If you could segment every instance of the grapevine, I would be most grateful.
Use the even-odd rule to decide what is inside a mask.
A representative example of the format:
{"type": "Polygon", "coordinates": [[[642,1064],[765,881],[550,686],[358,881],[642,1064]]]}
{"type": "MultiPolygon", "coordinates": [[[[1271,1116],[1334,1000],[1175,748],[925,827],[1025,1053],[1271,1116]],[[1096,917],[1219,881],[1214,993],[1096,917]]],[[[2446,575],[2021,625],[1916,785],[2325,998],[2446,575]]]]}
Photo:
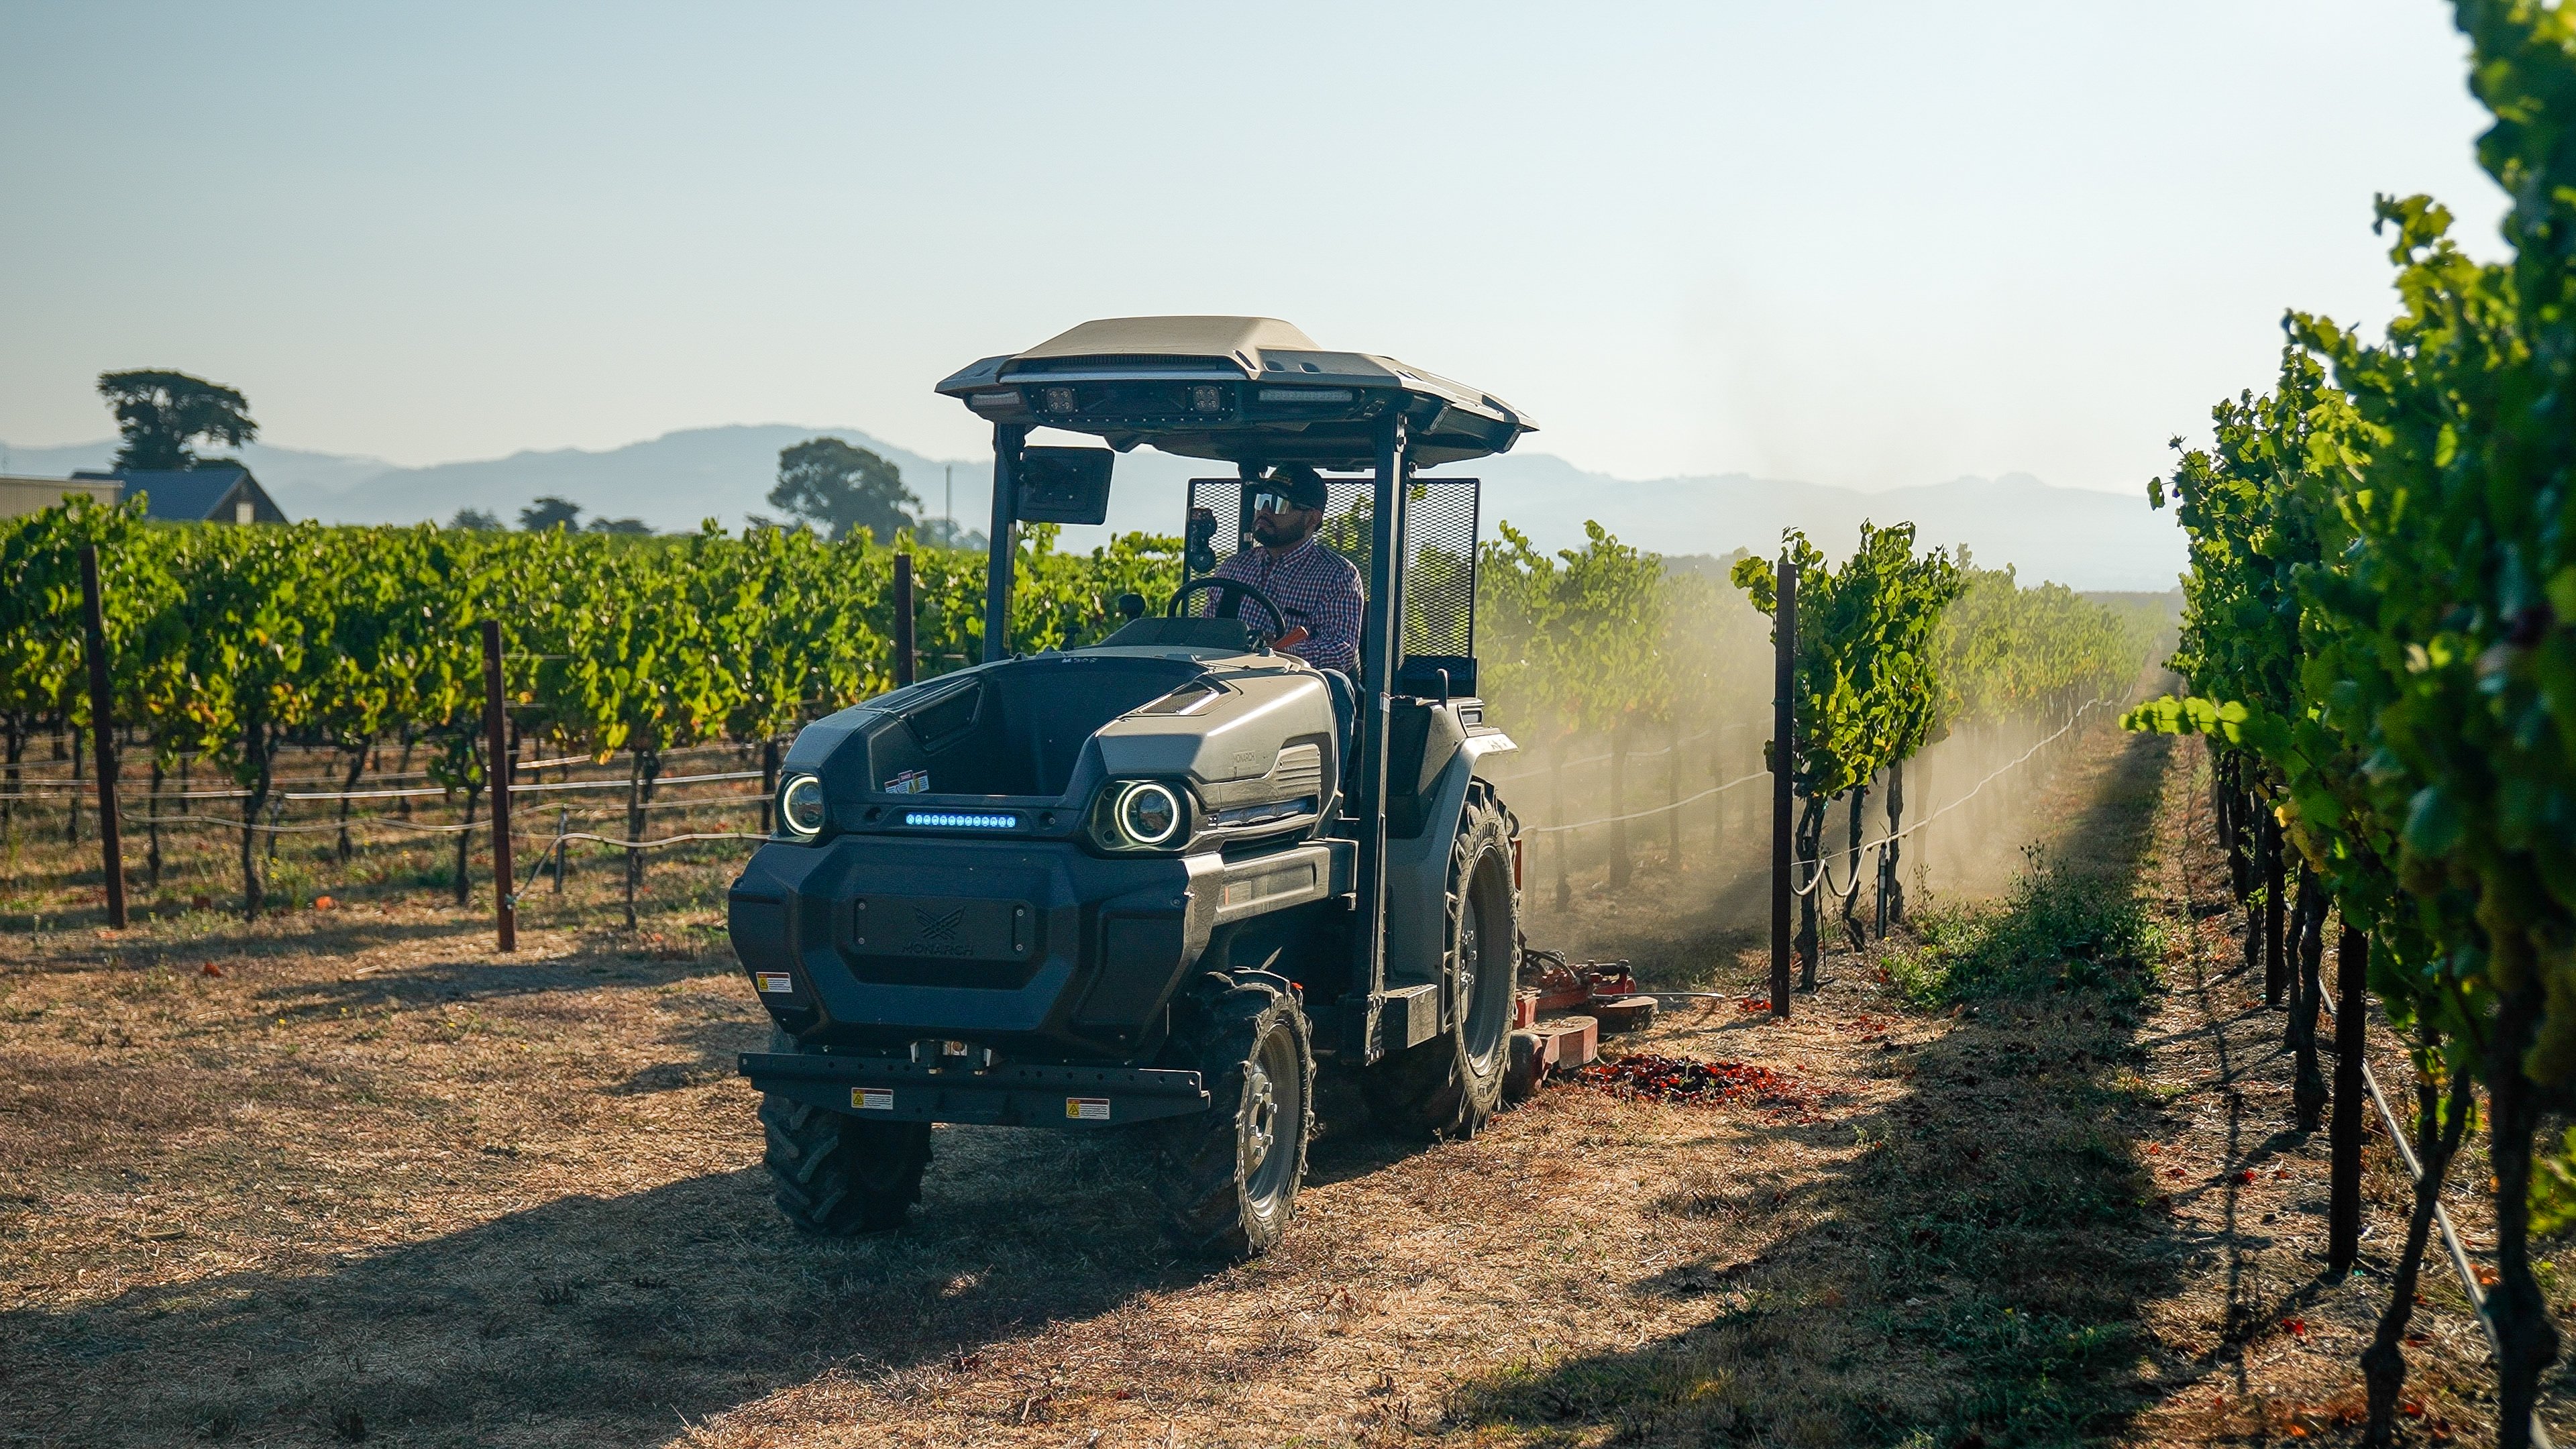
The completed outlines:
{"type": "MultiPolygon", "coordinates": [[[[2274,391],[2220,404],[2213,447],[2185,453],[2168,482],[2192,546],[2183,644],[2173,663],[2194,691],[2136,712],[2136,726],[2211,735],[2240,893],[2263,888],[2274,920],[2283,907],[2276,841],[2295,854],[2304,883],[2297,926],[2321,942],[2326,897],[2368,949],[2369,984],[2398,1026],[2411,1029],[2426,1082],[2485,1080],[2497,1226],[2497,1286],[2489,1302],[2501,1360],[2500,1441],[2526,1444],[2539,1373],[2558,1353],[2526,1248],[2533,1213],[2564,1221],[2565,1163],[2532,1163],[2538,1114],[2576,1095],[2576,541],[2576,120],[2576,14],[2522,0],[2459,0],[2457,18],[2473,44],[2472,90],[2497,118],[2478,145],[2480,162],[2514,200],[2503,229],[2513,258],[2482,265],[2450,241],[2450,213],[2425,196],[2379,201],[2402,308],[2379,343],[2327,319],[2292,311],[2285,323],[2291,344],[2274,391]]],[[[2374,1433],[2384,1436],[2404,1371],[2399,1344],[2411,1304],[2398,1295],[2365,1362],[2374,1433]]],[[[2467,1101],[2455,1088],[2449,1118],[2422,1124],[2428,1152],[2402,1271],[2410,1276],[2467,1101]]],[[[2314,1018],[2313,983],[2301,982],[2291,1036],[2314,1018]]]]}
{"type": "MultiPolygon", "coordinates": [[[[1940,618],[1966,586],[1958,567],[1941,548],[1915,554],[1912,524],[1881,529],[1864,522],[1856,552],[1834,570],[1801,532],[1784,536],[1784,552],[1798,569],[1799,607],[1794,669],[1793,736],[1787,748],[1792,789],[1802,802],[1793,839],[1802,891],[1797,943],[1801,990],[1816,985],[1818,903],[1823,833],[1830,804],[1839,797],[1851,797],[1851,847],[1856,861],[1862,830],[1861,805],[1871,780],[1916,752],[1929,737],[1939,696],[1936,639],[1940,618]]],[[[1763,613],[1776,613],[1778,581],[1771,561],[1750,557],[1736,562],[1732,576],[1763,613]]],[[[1860,888],[1855,870],[1844,901],[1845,929],[1857,932],[1850,916],[1860,888]]]]}

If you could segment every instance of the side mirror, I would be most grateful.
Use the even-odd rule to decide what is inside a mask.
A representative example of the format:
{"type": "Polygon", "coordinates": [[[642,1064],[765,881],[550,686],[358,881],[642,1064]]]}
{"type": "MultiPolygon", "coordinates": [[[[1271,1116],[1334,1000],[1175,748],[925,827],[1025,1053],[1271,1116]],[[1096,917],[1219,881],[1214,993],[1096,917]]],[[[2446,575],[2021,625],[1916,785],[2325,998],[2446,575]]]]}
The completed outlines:
{"type": "Polygon", "coordinates": [[[1023,448],[1019,467],[1016,517],[1022,521],[1097,525],[1105,522],[1114,454],[1107,449],[1033,446],[1023,448]]]}
{"type": "Polygon", "coordinates": [[[1147,606],[1145,598],[1139,593],[1127,592],[1121,594],[1116,601],[1117,612],[1124,620],[1133,621],[1143,617],[1147,606]]]}
{"type": "Polygon", "coordinates": [[[1188,575],[1195,577],[1212,573],[1218,563],[1213,547],[1216,523],[1212,510],[1193,509],[1187,523],[1185,565],[1188,575]]]}

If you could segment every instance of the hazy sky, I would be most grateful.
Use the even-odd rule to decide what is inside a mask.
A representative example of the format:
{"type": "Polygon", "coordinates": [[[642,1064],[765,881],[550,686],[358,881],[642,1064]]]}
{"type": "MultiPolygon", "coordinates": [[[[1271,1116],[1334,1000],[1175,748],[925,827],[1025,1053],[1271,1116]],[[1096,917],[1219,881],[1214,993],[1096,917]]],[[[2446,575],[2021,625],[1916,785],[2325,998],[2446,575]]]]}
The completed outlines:
{"type": "Polygon", "coordinates": [[[2487,255],[2502,197],[2474,168],[2462,45],[2434,0],[1861,4],[641,6],[0,4],[0,440],[41,446],[110,432],[91,382],[103,368],[173,366],[243,387],[270,443],[423,462],[626,442],[682,427],[761,420],[849,424],[936,456],[980,453],[985,431],[929,387],[952,369],[1098,316],[1175,312],[1276,314],[1330,346],[1387,353],[1493,390],[1541,421],[1529,446],[1627,476],[1734,471],[1874,488],[2021,469],[2067,485],[2135,490],[2218,395],[2269,380],[2285,305],[2377,320],[2390,310],[2372,192],[2435,191],[2487,255]]]}

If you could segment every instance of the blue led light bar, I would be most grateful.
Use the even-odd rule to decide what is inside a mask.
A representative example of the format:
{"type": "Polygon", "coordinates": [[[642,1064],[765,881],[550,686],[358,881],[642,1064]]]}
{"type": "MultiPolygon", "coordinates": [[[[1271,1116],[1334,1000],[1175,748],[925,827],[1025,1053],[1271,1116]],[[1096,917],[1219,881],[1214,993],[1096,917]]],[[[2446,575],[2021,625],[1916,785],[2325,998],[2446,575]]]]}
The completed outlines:
{"type": "Polygon", "coordinates": [[[1009,812],[913,810],[905,812],[903,820],[904,825],[943,828],[973,828],[1008,829],[1017,826],[1017,817],[1009,812]]]}

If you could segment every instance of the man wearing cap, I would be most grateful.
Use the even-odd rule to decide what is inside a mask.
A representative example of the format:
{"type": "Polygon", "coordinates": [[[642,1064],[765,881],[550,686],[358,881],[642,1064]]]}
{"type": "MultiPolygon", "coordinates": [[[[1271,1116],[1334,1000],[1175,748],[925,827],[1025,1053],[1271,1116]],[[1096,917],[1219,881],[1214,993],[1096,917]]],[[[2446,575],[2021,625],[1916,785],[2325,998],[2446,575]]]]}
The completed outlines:
{"type": "MultiPolygon", "coordinates": [[[[1356,682],[1363,605],[1358,570],[1348,561],[1322,545],[1315,536],[1323,520],[1328,498],[1325,482],[1312,467],[1287,464],[1253,485],[1254,497],[1253,548],[1242,548],[1218,565],[1213,575],[1253,585],[1275,600],[1285,615],[1286,633],[1274,641],[1274,647],[1297,655],[1319,668],[1340,672],[1347,681],[1356,682]]],[[[1243,618],[1261,624],[1264,611],[1255,603],[1241,612],[1243,618]]]]}

